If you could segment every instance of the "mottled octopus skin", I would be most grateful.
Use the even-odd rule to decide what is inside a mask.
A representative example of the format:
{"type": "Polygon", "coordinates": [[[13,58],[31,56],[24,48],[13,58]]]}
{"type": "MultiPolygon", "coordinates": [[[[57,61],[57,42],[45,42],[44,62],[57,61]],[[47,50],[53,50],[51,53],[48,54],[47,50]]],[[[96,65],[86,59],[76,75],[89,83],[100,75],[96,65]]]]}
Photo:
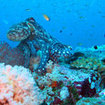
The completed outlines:
{"type": "MultiPolygon", "coordinates": [[[[31,55],[32,56],[36,56],[37,50],[38,49],[42,51],[42,54],[40,62],[38,68],[34,71],[37,72],[39,74],[44,74],[46,72],[45,67],[46,64],[49,59],[53,60],[55,62],[59,62],[59,58],[61,57],[68,58],[66,57],[71,57],[72,53],[71,52],[71,47],[66,45],[64,45],[58,41],[58,40],[54,38],[43,29],[35,20],[31,17],[20,23],[12,26],[9,30],[7,34],[8,39],[12,40],[13,41],[21,41],[19,45],[18,44],[18,48],[22,50],[24,54],[25,58],[26,56],[26,61],[30,61],[29,60],[31,55]]],[[[27,62],[27,68],[29,64],[29,63],[30,62],[27,62]]]]}

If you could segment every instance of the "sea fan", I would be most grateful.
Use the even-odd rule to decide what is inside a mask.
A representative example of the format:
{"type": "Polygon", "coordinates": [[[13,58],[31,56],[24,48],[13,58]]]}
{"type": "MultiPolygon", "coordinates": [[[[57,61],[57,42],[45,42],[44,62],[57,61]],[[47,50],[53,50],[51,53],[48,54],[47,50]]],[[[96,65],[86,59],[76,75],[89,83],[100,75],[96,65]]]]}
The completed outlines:
{"type": "Polygon", "coordinates": [[[25,61],[24,57],[21,51],[17,48],[11,48],[7,43],[1,42],[0,43],[0,63],[3,63],[13,65],[11,66],[18,65],[24,65],[25,61]]]}

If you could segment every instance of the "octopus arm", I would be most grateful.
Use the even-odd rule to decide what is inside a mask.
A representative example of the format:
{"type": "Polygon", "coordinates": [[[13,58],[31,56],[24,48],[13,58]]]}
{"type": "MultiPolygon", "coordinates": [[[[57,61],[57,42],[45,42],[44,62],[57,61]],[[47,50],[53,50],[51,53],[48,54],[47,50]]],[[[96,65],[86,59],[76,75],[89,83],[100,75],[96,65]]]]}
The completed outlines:
{"type": "Polygon", "coordinates": [[[42,50],[41,48],[42,54],[41,58],[38,68],[34,71],[37,72],[40,76],[40,74],[43,75],[46,73],[46,69],[45,68],[46,64],[49,59],[49,50],[48,46],[43,46],[42,50]]]}
{"type": "Polygon", "coordinates": [[[27,40],[26,42],[29,47],[31,55],[32,56],[36,56],[37,54],[37,52],[34,46],[33,41],[27,40]]]}

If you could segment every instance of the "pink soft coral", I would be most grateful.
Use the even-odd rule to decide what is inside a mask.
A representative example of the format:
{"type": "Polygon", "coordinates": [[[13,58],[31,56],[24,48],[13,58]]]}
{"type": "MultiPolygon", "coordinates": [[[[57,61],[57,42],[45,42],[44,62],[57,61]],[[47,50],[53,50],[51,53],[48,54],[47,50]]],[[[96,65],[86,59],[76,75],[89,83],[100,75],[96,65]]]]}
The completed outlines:
{"type": "Polygon", "coordinates": [[[35,82],[33,78],[31,72],[30,74],[29,70],[21,66],[15,66],[13,67],[9,65],[7,65],[5,66],[2,62],[0,65],[0,105],[2,104],[3,105],[39,105],[42,101],[39,94],[39,88],[37,87],[35,82]]]}

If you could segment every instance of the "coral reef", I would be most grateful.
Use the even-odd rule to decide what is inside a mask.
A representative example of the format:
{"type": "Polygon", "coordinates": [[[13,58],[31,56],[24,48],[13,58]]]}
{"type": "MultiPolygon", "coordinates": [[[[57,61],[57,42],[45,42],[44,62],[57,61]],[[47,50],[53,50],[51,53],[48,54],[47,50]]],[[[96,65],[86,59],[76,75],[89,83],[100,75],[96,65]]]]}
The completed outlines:
{"type": "Polygon", "coordinates": [[[100,81],[100,76],[96,73],[98,72],[92,71],[86,72],[86,71],[82,69],[77,71],[78,70],[73,69],[73,70],[61,65],[55,64],[51,61],[49,61],[46,66],[46,70],[47,72],[45,76],[39,76],[35,73],[34,72],[34,77],[36,82],[38,86],[42,91],[42,93],[45,97],[45,99],[44,99],[47,104],[53,105],[58,104],[63,105],[67,104],[72,105],[76,104],[76,103],[80,98],[86,96],[84,97],[89,97],[93,96],[100,91],[99,85],[101,80],[100,81]]]}
{"type": "Polygon", "coordinates": [[[91,48],[77,48],[73,51],[72,51],[70,46],[64,45],[54,38],[49,34],[32,18],[29,18],[24,21],[12,26],[9,30],[7,34],[8,39],[9,39],[13,41],[20,41],[19,45],[15,48],[11,48],[7,43],[0,43],[0,105],[90,105],[100,105],[98,104],[104,105],[105,101],[105,45],[99,46],[95,46],[91,48]]]}
{"type": "Polygon", "coordinates": [[[71,62],[70,63],[71,68],[78,69],[93,70],[98,72],[101,76],[102,80],[102,85],[101,83],[102,87],[105,87],[105,60],[104,62],[105,56],[104,58],[105,52],[103,51],[104,49],[104,45],[102,46],[97,47],[100,49],[96,49],[92,48],[87,49],[87,52],[86,49],[82,49],[84,50],[79,49],[79,52],[80,50],[83,54],[84,52],[84,56],[80,57],[77,59],[71,62]]]}
{"type": "MultiPolygon", "coordinates": [[[[77,103],[84,103],[80,100],[85,99],[82,97],[93,97],[93,95],[96,99],[96,95],[99,94],[100,90],[101,90],[100,84],[101,80],[101,75],[95,70],[88,69],[84,67],[85,68],[71,68],[70,64],[57,64],[54,62],[50,60],[48,62],[45,67],[46,69],[46,74],[43,76],[38,75],[37,73],[33,71],[34,68],[37,67],[40,61],[40,57],[42,53],[42,52],[38,51],[36,55],[38,56],[34,57],[36,56],[32,56],[30,57],[29,66],[30,70],[26,69],[23,67],[13,66],[15,67],[10,66],[6,66],[3,64],[0,65],[1,69],[2,68],[4,69],[0,71],[5,71],[4,75],[3,76],[2,72],[0,72],[2,76],[0,76],[2,78],[4,77],[4,79],[1,79],[4,83],[4,81],[6,77],[9,77],[9,79],[5,84],[1,84],[1,87],[3,87],[3,90],[7,90],[11,92],[11,88],[8,89],[7,87],[12,87],[12,95],[10,95],[10,99],[12,97],[13,99],[11,100],[16,102],[14,103],[10,105],[12,105],[19,104],[19,102],[23,104],[24,105],[23,102],[27,102],[29,99],[30,105],[74,105],[80,105],[77,103]],[[11,68],[6,70],[5,68],[11,68]],[[18,91],[19,89],[19,93],[18,95],[18,91]],[[27,101],[27,97],[29,97],[28,99],[27,101]],[[32,102],[31,104],[31,100],[32,98],[32,102]],[[20,98],[23,97],[25,98],[20,98]],[[35,99],[35,103],[34,101],[35,99]]],[[[7,103],[12,101],[9,101],[8,101],[6,97],[5,99],[1,100],[1,104],[7,103]]],[[[78,59],[73,60],[72,62],[76,62],[79,58],[77,55],[78,59]]],[[[96,103],[98,102],[102,99],[100,98],[99,97],[99,101],[96,101],[96,103]]],[[[85,54],[81,56],[82,57],[86,56],[85,55],[85,54]]],[[[6,93],[1,93],[2,95],[6,93]]],[[[102,93],[104,92],[100,93],[100,94],[104,94],[102,93]]],[[[91,102],[89,101],[89,103],[93,103],[91,102]]],[[[104,102],[103,98],[102,101],[104,102]]]]}

